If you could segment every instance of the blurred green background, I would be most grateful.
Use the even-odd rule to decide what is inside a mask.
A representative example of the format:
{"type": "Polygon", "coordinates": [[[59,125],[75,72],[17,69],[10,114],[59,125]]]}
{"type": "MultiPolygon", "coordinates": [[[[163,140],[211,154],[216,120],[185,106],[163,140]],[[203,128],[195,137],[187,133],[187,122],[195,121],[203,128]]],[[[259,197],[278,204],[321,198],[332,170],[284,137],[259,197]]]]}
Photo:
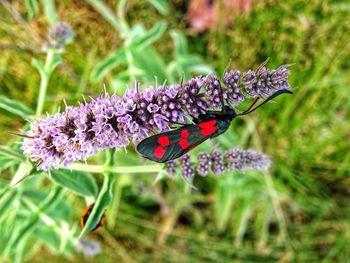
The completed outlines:
{"type": "MultiPolygon", "coordinates": [[[[0,254],[2,262],[149,262],[306,262],[350,262],[350,148],[350,105],[349,101],[350,87],[350,3],[346,1],[276,1],[272,0],[252,1],[250,11],[229,13],[230,23],[221,14],[224,4],[218,4],[218,20],[202,33],[189,27],[188,1],[139,0],[121,1],[67,1],[40,0],[12,1],[0,0],[0,142],[3,151],[0,157],[0,254]],[[97,173],[60,171],[56,174],[37,173],[13,188],[7,187],[15,174],[26,167],[8,156],[20,155],[18,139],[6,132],[27,129],[28,124],[23,118],[36,110],[42,78],[33,64],[33,60],[45,62],[46,54],[47,32],[58,20],[71,24],[76,36],[58,55],[60,64],[49,77],[43,110],[51,114],[64,107],[63,99],[70,105],[77,105],[83,95],[95,97],[102,92],[104,82],[108,91],[122,93],[138,79],[144,88],[157,82],[179,83],[183,73],[185,78],[214,71],[221,76],[227,66],[244,71],[256,67],[269,56],[269,67],[292,63],[290,80],[295,95],[285,97],[242,119],[235,121],[228,132],[213,141],[205,143],[199,150],[211,150],[214,146],[224,150],[238,146],[260,150],[272,157],[273,165],[270,173],[227,173],[219,177],[194,178],[198,191],[193,191],[179,178],[173,180],[156,173],[115,174],[112,202],[108,204],[106,227],[87,235],[87,239],[98,241],[102,251],[94,257],[85,257],[73,249],[73,241],[79,234],[79,218],[86,204],[94,200],[103,183],[103,176],[97,173]],[[66,180],[75,181],[68,187],[66,180]],[[156,176],[162,179],[154,183],[156,176]]],[[[122,150],[114,157],[116,165],[140,166],[144,163],[130,144],[127,154],[122,150]]],[[[88,164],[102,164],[106,155],[102,152],[89,160],[88,164]]],[[[204,9],[202,16],[209,15],[204,9]]]]}

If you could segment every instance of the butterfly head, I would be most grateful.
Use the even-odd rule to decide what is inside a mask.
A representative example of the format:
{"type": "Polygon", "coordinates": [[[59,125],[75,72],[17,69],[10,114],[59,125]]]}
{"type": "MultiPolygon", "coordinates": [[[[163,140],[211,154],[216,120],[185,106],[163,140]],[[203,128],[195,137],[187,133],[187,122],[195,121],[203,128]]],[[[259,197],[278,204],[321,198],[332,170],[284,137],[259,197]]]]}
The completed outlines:
{"type": "Polygon", "coordinates": [[[224,107],[224,111],[227,116],[227,117],[230,121],[237,116],[236,111],[235,113],[234,109],[229,106],[225,105],[224,107]]]}

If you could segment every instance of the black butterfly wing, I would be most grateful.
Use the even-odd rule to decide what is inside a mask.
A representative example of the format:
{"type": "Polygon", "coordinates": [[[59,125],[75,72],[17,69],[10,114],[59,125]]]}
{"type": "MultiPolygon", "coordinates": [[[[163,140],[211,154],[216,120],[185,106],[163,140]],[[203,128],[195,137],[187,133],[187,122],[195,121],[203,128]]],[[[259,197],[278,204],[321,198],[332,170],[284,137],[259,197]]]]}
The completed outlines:
{"type": "Polygon", "coordinates": [[[144,157],[153,161],[163,163],[180,157],[208,139],[215,137],[227,130],[229,126],[229,121],[212,119],[201,123],[191,125],[187,125],[175,130],[162,133],[146,138],[137,145],[137,151],[144,156],[144,157]]]}

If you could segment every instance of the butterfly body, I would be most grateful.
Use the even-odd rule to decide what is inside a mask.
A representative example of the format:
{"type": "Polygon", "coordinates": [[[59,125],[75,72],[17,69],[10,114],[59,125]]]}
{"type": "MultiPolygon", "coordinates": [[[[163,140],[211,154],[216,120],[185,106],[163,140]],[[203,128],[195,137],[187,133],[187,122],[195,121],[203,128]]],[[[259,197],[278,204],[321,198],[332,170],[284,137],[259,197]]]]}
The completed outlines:
{"type": "Polygon", "coordinates": [[[204,114],[202,114],[192,120],[194,124],[187,124],[178,129],[151,136],[140,142],[137,146],[137,151],[143,155],[144,157],[153,161],[161,163],[178,158],[203,142],[208,139],[216,137],[225,132],[229,127],[231,122],[236,115],[236,114],[232,109],[227,106],[225,106],[222,111],[209,111],[204,114]]]}
{"type": "MultiPolygon", "coordinates": [[[[89,204],[84,210],[81,216],[80,223],[82,228],[84,228],[89,217],[91,213],[94,206],[94,204],[89,204]]],[[[102,226],[103,226],[105,218],[105,211],[97,225],[91,230],[91,232],[96,230],[98,228],[102,226]]]]}
{"type": "Polygon", "coordinates": [[[270,96],[257,106],[253,108],[258,99],[246,110],[238,114],[231,107],[224,105],[221,111],[208,111],[204,114],[201,114],[197,117],[192,119],[193,124],[186,124],[179,128],[178,129],[165,132],[151,136],[141,141],[137,146],[137,150],[143,157],[159,163],[163,163],[180,157],[208,139],[216,137],[222,134],[229,128],[230,124],[235,117],[249,114],[272,99],[284,93],[293,93],[289,90],[279,90],[270,96]]]}

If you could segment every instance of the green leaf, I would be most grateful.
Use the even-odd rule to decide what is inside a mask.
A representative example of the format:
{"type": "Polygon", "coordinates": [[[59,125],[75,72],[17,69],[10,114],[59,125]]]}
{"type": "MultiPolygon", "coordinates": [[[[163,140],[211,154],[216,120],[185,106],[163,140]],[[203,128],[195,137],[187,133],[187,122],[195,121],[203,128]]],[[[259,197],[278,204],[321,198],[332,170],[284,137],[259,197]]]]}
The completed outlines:
{"type": "Polygon", "coordinates": [[[59,21],[57,15],[56,11],[55,2],[54,0],[41,0],[42,4],[44,8],[44,13],[46,18],[50,25],[54,25],[55,24],[59,21]]]}
{"type": "Polygon", "coordinates": [[[22,117],[24,118],[29,116],[33,114],[33,112],[27,107],[21,103],[17,101],[10,99],[4,96],[0,95],[0,108],[1,108],[7,111],[22,117]]]}
{"type": "Polygon", "coordinates": [[[11,236],[11,230],[13,230],[15,224],[16,224],[18,220],[14,219],[11,223],[11,225],[9,224],[0,224],[0,237],[1,235],[0,242],[0,257],[3,261],[4,259],[4,254],[6,245],[11,236]]]}
{"type": "Polygon", "coordinates": [[[249,205],[243,204],[237,209],[236,213],[236,217],[234,221],[237,225],[236,228],[237,228],[234,234],[235,234],[235,243],[238,245],[240,245],[247,230],[249,220],[253,212],[252,209],[253,208],[249,205]]]}
{"type": "Polygon", "coordinates": [[[16,163],[15,161],[9,158],[0,156],[0,173],[4,170],[8,168],[16,163]]]}
{"type": "Polygon", "coordinates": [[[107,57],[97,64],[93,71],[92,72],[91,79],[96,82],[100,81],[105,75],[109,73],[112,69],[118,65],[126,63],[126,59],[124,50],[122,49],[118,49],[111,55],[107,57]]]}
{"type": "Polygon", "coordinates": [[[180,31],[174,30],[170,32],[170,34],[174,42],[174,46],[175,54],[176,57],[185,55],[188,53],[187,48],[187,42],[185,37],[180,31]]]}
{"type": "Polygon", "coordinates": [[[6,216],[8,215],[7,212],[12,207],[14,207],[14,203],[16,200],[17,192],[14,188],[13,191],[10,191],[5,194],[6,195],[1,196],[0,201],[0,212],[1,210],[0,217],[0,222],[2,222],[2,219],[6,216]]]}
{"type": "Polygon", "coordinates": [[[57,52],[52,51],[51,57],[49,58],[49,62],[46,66],[45,68],[45,72],[47,77],[51,76],[56,67],[60,64],[61,60],[61,58],[60,54],[56,53],[57,52]]]}
{"type": "Polygon", "coordinates": [[[48,80],[55,69],[61,61],[61,57],[59,53],[55,52],[54,50],[50,50],[47,55],[46,64],[45,64],[41,61],[35,58],[33,58],[31,62],[32,66],[36,68],[38,71],[42,79],[44,79],[48,80]]]}
{"type": "Polygon", "coordinates": [[[108,174],[105,174],[103,185],[101,190],[96,201],[89,217],[84,228],[83,229],[80,234],[80,238],[87,233],[93,230],[95,227],[100,221],[100,220],[109,204],[110,204],[112,200],[112,196],[113,184],[116,176],[110,173],[106,173],[108,174]]]}
{"type": "Polygon", "coordinates": [[[42,227],[44,228],[37,229],[34,234],[36,238],[38,238],[42,242],[44,246],[50,248],[50,250],[55,251],[59,251],[65,255],[67,256],[71,255],[73,251],[70,243],[64,244],[62,247],[62,245],[61,241],[63,237],[69,235],[69,233],[66,233],[56,232],[51,228],[53,227],[42,227]],[[63,247],[63,250],[59,250],[63,247]]]}
{"type": "Polygon", "coordinates": [[[136,24],[132,26],[132,27],[128,33],[127,37],[124,43],[125,46],[132,46],[132,44],[131,43],[136,39],[146,34],[146,29],[145,29],[143,24],[136,24]]]}
{"type": "Polygon", "coordinates": [[[144,78],[150,81],[154,81],[154,77],[157,77],[158,81],[158,83],[163,83],[167,78],[166,67],[165,63],[158,53],[151,47],[148,47],[144,49],[143,48],[142,52],[133,51],[132,55],[134,60],[137,67],[144,70],[144,78]]]}
{"type": "Polygon", "coordinates": [[[198,64],[190,66],[191,73],[192,72],[196,72],[194,73],[206,75],[210,73],[213,73],[214,72],[213,68],[208,65],[204,64],[198,64]]]}
{"type": "Polygon", "coordinates": [[[162,14],[163,15],[167,15],[169,11],[169,9],[168,2],[164,0],[148,0],[148,2],[156,8],[158,12],[162,14]]]}
{"type": "Polygon", "coordinates": [[[38,5],[37,0],[26,0],[25,2],[28,12],[28,16],[30,20],[31,20],[36,17],[36,16],[38,12],[38,5]]]}
{"type": "Polygon", "coordinates": [[[7,243],[5,250],[5,255],[11,254],[16,252],[18,247],[19,249],[23,245],[22,242],[27,237],[34,231],[40,221],[40,213],[51,209],[56,206],[59,201],[61,200],[63,191],[61,187],[56,187],[45,199],[40,205],[35,212],[31,213],[31,215],[27,218],[25,220],[20,226],[13,231],[11,238],[7,243]]]}
{"type": "Polygon", "coordinates": [[[122,32],[123,32],[123,28],[121,24],[117,18],[107,5],[103,2],[105,1],[95,0],[87,0],[87,2],[91,5],[102,15],[104,19],[112,25],[117,31],[122,32]]]}
{"type": "Polygon", "coordinates": [[[19,152],[7,146],[0,146],[0,156],[5,157],[9,159],[17,161],[21,161],[25,160],[24,156],[19,152]]]}
{"type": "Polygon", "coordinates": [[[35,67],[38,71],[42,78],[45,78],[46,77],[45,70],[45,66],[43,62],[35,58],[33,58],[31,62],[32,66],[35,67]]]}
{"type": "Polygon", "coordinates": [[[201,57],[197,55],[189,54],[184,55],[186,56],[180,56],[178,59],[180,65],[186,67],[191,66],[195,66],[201,63],[203,63],[203,61],[201,57]]]}
{"type": "Polygon", "coordinates": [[[215,204],[216,218],[217,224],[220,231],[224,230],[232,213],[232,209],[235,198],[234,190],[232,179],[233,181],[233,176],[222,176],[220,181],[218,185],[218,188],[216,192],[218,196],[215,204]]]}
{"type": "Polygon", "coordinates": [[[92,197],[94,198],[97,194],[97,185],[94,177],[87,173],[78,171],[71,171],[73,172],[67,171],[58,170],[56,171],[52,171],[51,174],[50,179],[54,182],[76,193],[77,194],[88,197],[92,197]]]}
{"type": "Polygon", "coordinates": [[[5,183],[5,184],[0,185],[1,186],[0,191],[0,199],[9,192],[12,188],[9,184],[5,183]]]}
{"type": "Polygon", "coordinates": [[[14,176],[11,181],[11,186],[12,186],[16,185],[27,177],[30,176],[35,169],[35,168],[32,164],[32,163],[27,160],[28,161],[23,161],[19,166],[14,176]]]}
{"type": "Polygon", "coordinates": [[[160,39],[163,34],[166,30],[167,26],[167,23],[163,21],[160,21],[153,26],[152,29],[142,36],[136,37],[133,41],[131,45],[133,47],[142,49],[150,45],[159,39],[160,39]]]}

